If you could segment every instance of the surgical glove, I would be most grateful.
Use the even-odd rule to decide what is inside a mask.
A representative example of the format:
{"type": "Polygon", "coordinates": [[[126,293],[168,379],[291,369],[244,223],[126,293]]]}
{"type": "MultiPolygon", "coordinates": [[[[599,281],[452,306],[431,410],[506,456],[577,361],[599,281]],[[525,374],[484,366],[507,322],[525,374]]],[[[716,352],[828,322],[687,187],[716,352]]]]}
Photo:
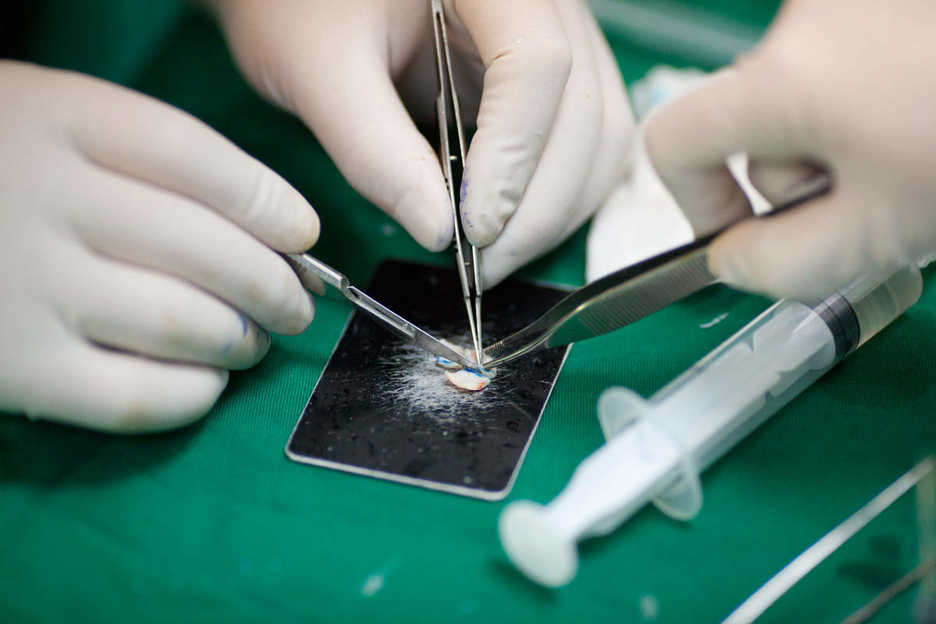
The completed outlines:
{"type": "Polygon", "coordinates": [[[901,0],[885,3],[869,0],[787,0],[759,47],[696,91],[664,107],[647,123],[646,140],[652,162],[697,232],[705,232],[748,214],[747,202],[725,166],[725,158],[740,151],[748,153],[750,180],[769,201],[778,201],[795,187],[823,170],[832,177],[832,192],[790,211],[766,219],[747,219],[717,238],[708,253],[710,269],[728,283],[778,297],[819,298],[863,273],[886,269],[898,263],[918,260],[936,250],[936,178],[932,171],[936,158],[936,123],[932,108],[936,98],[936,48],[933,44],[936,4],[926,0],[901,0]]]}
{"type": "Polygon", "coordinates": [[[134,432],[166,429],[184,424],[206,413],[227,383],[229,369],[249,368],[269,349],[268,331],[291,333],[302,331],[312,319],[312,303],[293,272],[273,250],[302,252],[316,241],[320,225],[312,208],[282,179],[195,118],[142,95],[83,75],[0,61],[0,267],[0,409],[108,431],[134,432]]]}
{"type": "MultiPolygon", "coordinates": [[[[470,242],[482,247],[482,285],[490,288],[520,266],[559,244],[596,209],[624,173],[633,121],[616,62],[583,0],[465,0],[446,4],[455,76],[466,123],[477,120],[477,130],[469,149],[461,192],[463,225],[470,242]]],[[[419,243],[431,250],[444,250],[453,240],[453,224],[444,181],[435,148],[418,131],[413,121],[434,121],[437,84],[429,0],[270,0],[216,0],[214,4],[234,55],[247,78],[266,97],[304,119],[354,188],[402,224],[419,243]]]]}

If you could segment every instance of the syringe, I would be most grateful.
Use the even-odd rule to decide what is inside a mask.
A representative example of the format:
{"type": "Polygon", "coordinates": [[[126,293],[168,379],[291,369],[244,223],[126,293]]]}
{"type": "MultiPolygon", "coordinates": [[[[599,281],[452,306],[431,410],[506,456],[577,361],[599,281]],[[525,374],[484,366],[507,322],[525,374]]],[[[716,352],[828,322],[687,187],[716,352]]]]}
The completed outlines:
{"type": "Polygon", "coordinates": [[[574,577],[578,567],[577,540],[609,533],[650,500],[668,516],[687,521],[701,509],[702,497],[698,474],[847,355],[903,313],[921,295],[922,281],[918,268],[907,265],[888,275],[860,279],[814,306],[790,300],[780,300],[648,400],[625,388],[608,388],[598,400],[598,415],[607,443],[580,463],[565,490],[546,507],[529,501],[513,502],[500,516],[499,529],[502,544],[513,563],[531,579],[546,586],[562,586],[574,577]]]}

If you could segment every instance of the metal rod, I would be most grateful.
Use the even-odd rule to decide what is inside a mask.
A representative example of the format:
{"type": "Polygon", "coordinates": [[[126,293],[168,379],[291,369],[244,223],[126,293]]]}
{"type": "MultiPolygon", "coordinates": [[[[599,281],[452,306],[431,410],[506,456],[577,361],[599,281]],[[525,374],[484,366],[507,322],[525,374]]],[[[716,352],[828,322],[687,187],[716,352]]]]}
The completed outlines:
{"type": "Polygon", "coordinates": [[[863,624],[871,619],[875,615],[888,603],[918,582],[931,572],[936,566],[936,559],[930,559],[922,563],[887,587],[873,599],[843,620],[840,624],[863,624]]]}
{"type": "Polygon", "coordinates": [[[932,456],[924,459],[882,491],[862,507],[830,531],[784,567],[739,606],[724,620],[724,624],[738,624],[752,622],[766,611],[771,605],[844,543],[919,482],[934,470],[934,460],[932,456]]]}

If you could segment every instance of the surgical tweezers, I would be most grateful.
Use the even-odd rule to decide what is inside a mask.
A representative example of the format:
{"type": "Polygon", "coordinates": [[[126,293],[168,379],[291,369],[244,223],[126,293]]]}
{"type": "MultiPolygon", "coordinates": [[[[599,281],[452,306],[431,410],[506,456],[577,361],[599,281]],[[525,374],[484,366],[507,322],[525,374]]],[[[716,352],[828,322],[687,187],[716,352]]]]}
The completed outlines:
{"type": "Polygon", "coordinates": [[[464,133],[457,94],[454,80],[442,0],[430,0],[434,34],[436,65],[439,88],[436,104],[440,138],[439,158],[448,189],[454,224],[457,269],[464,297],[471,336],[478,366],[482,360],[481,288],[479,251],[466,237],[462,223],[460,206],[462,177],[464,169],[466,149],[464,133]]]}
{"type": "MultiPolygon", "coordinates": [[[[707,251],[710,243],[732,223],[691,242],[619,270],[582,287],[566,296],[530,325],[484,349],[485,359],[482,364],[484,368],[493,368],[540,349],[565,345],[612,331],[636,321],[682,298],[718,281],[707,269],[707,251]]],[[[776,203],[772,211],[757,218],[768,218],[827,192],[831,186],[830,178],[823,173],[791,189],[787,200],[776,203]]]]}
{"type": "Polygon", "coordinates": [[[307,254],[281,254],[296,274],[305,289],[320,294],[325,285],[335,289],[339,295],[380,322],[393,332],[420,348],[458,363],[471,369],[478,366],[446,344],[378,302],[350,283],[346,276],[319,260],[307,254]]]}

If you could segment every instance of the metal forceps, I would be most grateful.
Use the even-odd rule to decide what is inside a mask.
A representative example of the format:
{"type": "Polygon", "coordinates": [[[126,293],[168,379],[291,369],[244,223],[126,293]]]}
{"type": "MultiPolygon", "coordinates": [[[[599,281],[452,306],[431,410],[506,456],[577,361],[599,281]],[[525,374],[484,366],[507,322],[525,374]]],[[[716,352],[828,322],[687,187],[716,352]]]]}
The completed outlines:
{"type": "MultiPolygon", "coordinates": [[[[564,345],[604,334],[636,321],[718,280],[707,269],[707,253],[710,242],[734,223],[730,223],[691,242],[623,268],[574,291],[561,300],[530,325],[487,347],[484,368],[493,368],[540,349],[564,345]]],[[[795,207],[827,192],[831,186],[831,178],[823,174],[798,185],[789,191],[788,199],[776,202],[771,212],[757,218],[765,219],[795,207]]]]}
{"type": "Polygon", "coordinates": [[[457,268],[465,302],[469,326],[477,363],[481,366],[482,360],[481,291],[479,250],[467,240],[461,222],[460,197],[466,150],[458,99],[454,82],[442,0],[430,0],[434,34],[436,65],[439,88],[436,104],[440,138],[439,158],[447,185],[454,223],[457,268]]]}

